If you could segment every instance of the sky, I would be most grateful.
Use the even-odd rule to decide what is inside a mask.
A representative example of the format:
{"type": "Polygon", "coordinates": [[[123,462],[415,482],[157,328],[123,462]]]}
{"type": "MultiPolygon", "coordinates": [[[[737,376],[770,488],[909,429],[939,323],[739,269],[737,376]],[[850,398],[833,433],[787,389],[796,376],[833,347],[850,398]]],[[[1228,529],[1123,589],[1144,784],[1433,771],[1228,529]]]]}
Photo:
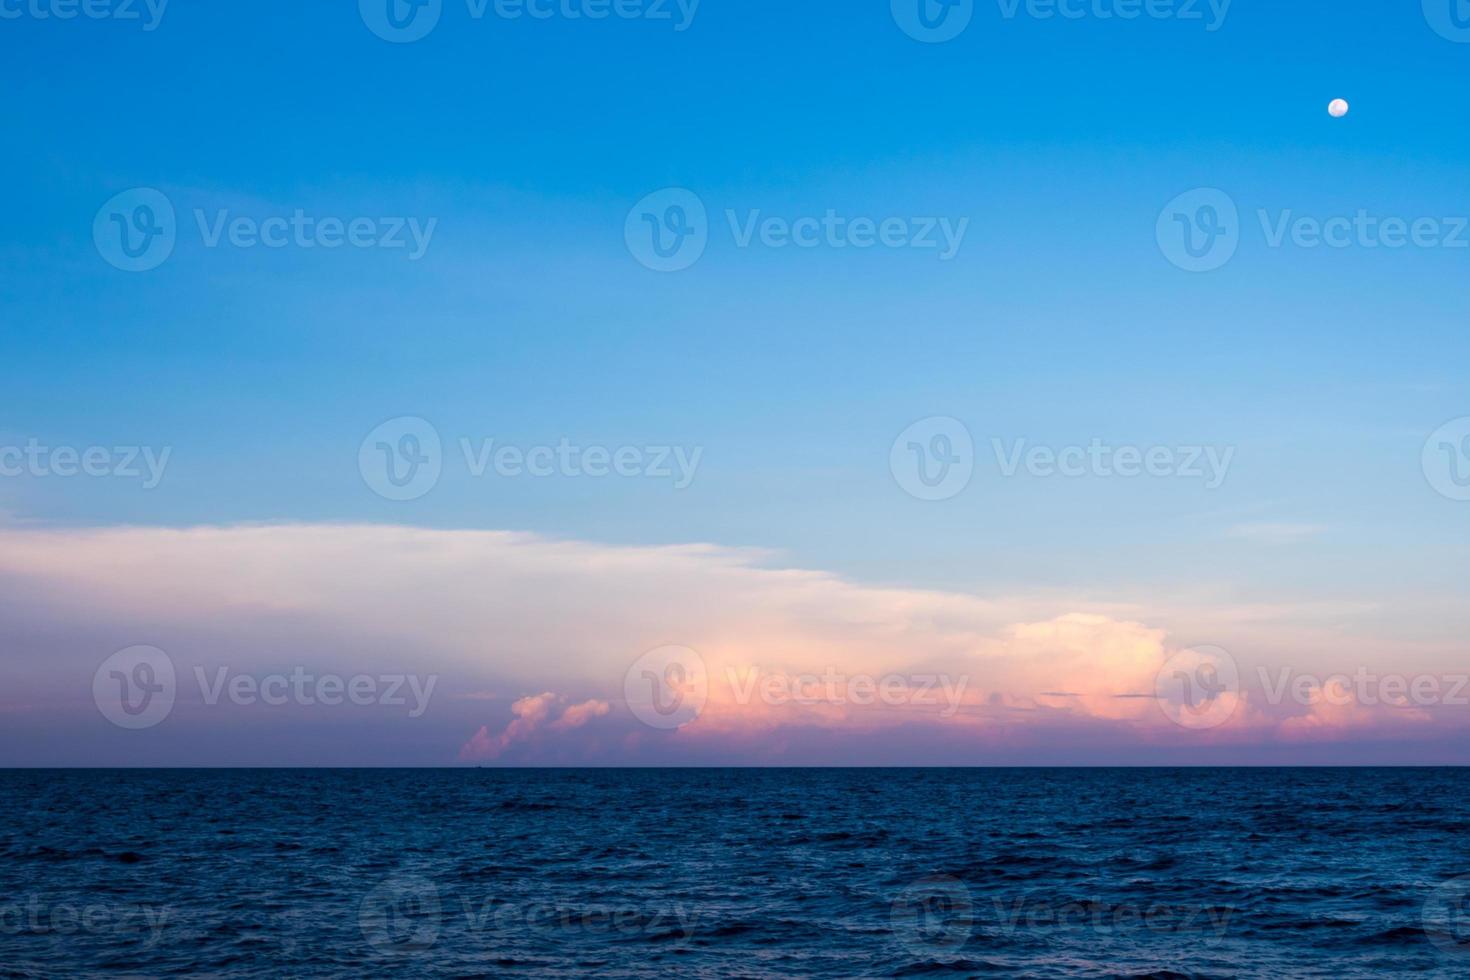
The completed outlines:
{"type": "Polygon", "coordinates": [[[1469,9],[1459,0],[1388,5],[1248,0],[810,0],[425,0],[251,7],[113,0],[0,0],[0,38],[11,96],[0,102],[0,182],[10,194],[0,253],[0,765],[663,765],[1398,764],[1467,762],[1470,517],[1470,188],[1469,9]]]}

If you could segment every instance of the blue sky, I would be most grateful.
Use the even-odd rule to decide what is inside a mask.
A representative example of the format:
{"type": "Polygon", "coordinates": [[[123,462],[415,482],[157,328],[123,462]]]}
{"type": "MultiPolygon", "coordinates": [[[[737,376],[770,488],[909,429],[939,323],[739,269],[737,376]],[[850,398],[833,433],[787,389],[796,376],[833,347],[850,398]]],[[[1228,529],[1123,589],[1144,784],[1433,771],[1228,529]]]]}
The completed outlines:
{"type": "Polygon", "coordinates": [[[1233,2],[1222,18],[1101,18],[1118,3],[1091,0],[1072,21],[977,2],[969,28],[947,43],[919,43],[900,29],[888,2],[701,2],[684,31],[673,20],[472,17],[463,0],[445,0],[439,24],[421,41],[394,45],[372,34],[353,3],[251,8],[169,4],[153,31],[131,21],[37,19],[30,5],[0,27],[12,92],[0,107],[11,220],[0,224],[0,379],[7,389],[0,444],[172,447],[166,479],[150,490],[131,480],[0,478],[0,509],[12,523],[58,529],[291,521],[519,531],[616,547],[699,543],[774,551],[776,565],[820,570],[866,586],[1056,597],[1058,614],[1083,602],[1117,603],[1186,641],[1277,652],[1226,609],[1274,603],[1311,608],[1312,646],[1339,630],[1393,660],[1402,641],[1439,666],[1459,655],[1469,504],[1435,493],[1420,464],[1426,438],[1448,420],[1470,416],[1469,248],[1271,247],[1259,216],[1435,218],[1442,230],[1470,212],[1470,107],[1462,96],[1470,46],[1440,35],[1418,5],[1233,2]],[[460,438],[518,445],[685,446],[703,450],[695,480],[471,477],[460,458],[460,438]],[[1002,476],[991,443],[1231,448],[1228,479],[1002,476]],[[397,217],[435,225],[421,259],[400,250],[206,247],[193,213],[262,219],[301,210],[316,218],[397,217]],[[953,259],[923,249],[738,247],[725,214],[931,219],[969,222],[953,259]],[[973,480],[950,500],[915,500],[889,470],[890,445],[914,421],[937,416],[961,419],[976,443],[973,480]],[[383,500],[358,471],[359,443],[381,422],[406,415],[429,420],[444,441],[443,476],[418,500],[383,500]],[[691,189],[708,209],[710,245],[692,268],[659,274],[630,255],[623,228],[634,202],[667,187],[691,189]],[[93,219],[112,196],[141,186],[162,192],[178,212],[178,245],[157,269],[125,273],[93,246],[93,219]],[[1155,234],[1165,204],[1194,188],[1220,188],[1239,207],[1239,250],[1221,269],[1193,274],[1170,264],[1155,234]],[[1353,104],[1343,120],[1325,112],[1334,96],[1353,104]]]}

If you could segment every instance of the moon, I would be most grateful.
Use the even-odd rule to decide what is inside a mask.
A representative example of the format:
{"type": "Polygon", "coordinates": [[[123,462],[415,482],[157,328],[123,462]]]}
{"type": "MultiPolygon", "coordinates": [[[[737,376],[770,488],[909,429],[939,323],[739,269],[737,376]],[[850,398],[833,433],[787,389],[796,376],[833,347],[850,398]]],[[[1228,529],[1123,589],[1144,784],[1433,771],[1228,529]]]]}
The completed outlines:
{"type": "Polygon", "coordinates": [[[1334,100],[1329,104],[1328,111],[1333,118],[1340,118],[1348,114],[1349,110],[1349,103],[1343,99],[1339,98],[1334,100]]]}

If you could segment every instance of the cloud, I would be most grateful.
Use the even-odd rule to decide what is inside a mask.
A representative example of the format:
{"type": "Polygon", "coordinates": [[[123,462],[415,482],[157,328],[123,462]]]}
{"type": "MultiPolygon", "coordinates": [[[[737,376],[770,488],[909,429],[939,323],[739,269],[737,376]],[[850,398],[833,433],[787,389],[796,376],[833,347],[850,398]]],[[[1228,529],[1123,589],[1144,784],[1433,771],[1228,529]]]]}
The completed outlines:
{"type": "MultiPolygon", "coordinates": [[[[0,529],[0,584],[25,618],[94,624],[118,646],[179,635],[194,643],[201,634],[234,636],[230,647],[252,646],[284,634],[313,655],[350,662],[431,663],[453,672],[445,687],[457,694],[512,688],[593,694],[621,689],[623,673],[644,651],[672,642],[695,648],[713,663],[803,669],[827,665],[874,673],[920,665],[976,666],[1008,624],[1050,618],[1057,603],[1043,598],[986,598],[958,593],[856,584],[820,571],[770,567],[768,553],[698,544],[662,547],[618,547],[495,531],[445,531],[400,527],[296,524],[169,529],[37,530],[0,529]]],[[[56,654],[90,662],[94,650],[56,654]]]]}
{"type": "Polygon", "coordinates": [[[607,701],[592,699],[579,704],[569,706],[551,727],[553,731],[563,732],[572,730],[583,726],[593,719],[607,715],[611,709],[607,701]]]}
{"type": "Polygon", "coordinates": [[[1030,695],[1046,691],[1068,691],[1067,710],[1110,719],[1138,719],[1158,715],[1152,702],[1130,696],[1139,692],[1153,692],[1157,672],[1168,657],[1165,631],[1135,622],[1119,621],[1097,614],[1072,613],[1041,622],[1019,624],[1009,628],[992,656],[1007,665],[1007,674],[1000,680],[1013,691],[1030,695]]]}
{"type": "Polygon", "coordinates": [[[1355,691],[1349,678],[1341,676],[1318,681],[1313,679],[1306,693],[1307,709],[1280,722],[1276,730],[1277,737],[1286,742],[1333,742],[1362,732],[1385,733],[1421,733],[1434,719],[1425,706],[1415,706],[1402,697],[1395,701],[1381,700],[1372,692],[1355,691]]]}
{"type": "Polygon", "coordinates": [[[545,726],[551,732],[567,732],[580,727],[592,720],[607,714],[611,708],[606,701],[592,700],[566,707],[556,721],[546,726],[554,708],[565,702],[565,698],[549,692],[522,698],[512,703],[511,710],[514,718],[498,736],[490,736],[487,726],[482,726],[460,750],[459,757],[462,761],[487,761],[499,758],[515,743],[528,740],[545,726]]]}
{"type": "MultiPolygon", "coordinates": [[[[781,567],[771,553],[703,544],[640,548],[548,539],[530,534],[367,525],[276,524],[214,527],[78,529],[0,528],[0,718],[0,762],[27,763],[41,746],[53,761],[77,763],[142,746],[171,746],[170,763],[210,764],[220,757],[271,765],[289,743],[290,761],[383,762],[412,750],[414,759],[516,759],[574,762],[924,761],[971,762],[1034,758],[1042,750],[1069,762],[1103,746],[1120,762],[1138,747],[1293,735],[1307,722],[1283,729],[1284,715],[1245,705],[1217,730],[1186,733],[1170,722],[1153,696],[1158,671],[1182,646],[1173,629],[1198,617],[1158,600],[1125,605],[1062,595],[988,595],[859,583],[822,571],[781,567]],[[284,706],[278,713],[211,713],[187,690],[194,666],[257,674],[298,664],[316,672],[438,674],[437,698],[420,720],[284,706]],[[165,649],[180,667],[180,706],[152,742],[117,740],[90,705],[92,671],[110,653],[140,643],[165,649]],[[623,700],[630,673],[645,652],[670,645],[692,648],[704,663],[709,687],[703,711],[669,732],[646,726],[623,700]],[[497,691],[543,691],[516,701],[502,727],[484,722],[485,706],[497,691]],[[343,755],[348,725],[371,759],[343,755]]],[[[1291,614],[1284,603],[1268,619],[1216,605],[1216,620],[1274,622],[1291,614]]],[[[1383,714],[1374,724],[1403,725],[1408,716],[1383,714]]]]}

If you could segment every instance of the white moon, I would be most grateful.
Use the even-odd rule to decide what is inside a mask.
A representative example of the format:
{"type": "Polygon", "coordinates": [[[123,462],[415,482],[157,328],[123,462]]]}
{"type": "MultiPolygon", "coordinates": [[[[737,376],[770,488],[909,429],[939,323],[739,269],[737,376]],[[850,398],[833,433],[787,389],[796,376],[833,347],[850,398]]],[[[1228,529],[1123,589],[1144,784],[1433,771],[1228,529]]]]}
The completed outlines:
{"type": "Polygon", "coordinates": [[[1346,115],[1349,110],[1349,104],[1346,100],[1339,98],[1332,101],[1329,105],[1328,110],[1330,115],[1335,118],[1340,118],[1346,115]]]}

